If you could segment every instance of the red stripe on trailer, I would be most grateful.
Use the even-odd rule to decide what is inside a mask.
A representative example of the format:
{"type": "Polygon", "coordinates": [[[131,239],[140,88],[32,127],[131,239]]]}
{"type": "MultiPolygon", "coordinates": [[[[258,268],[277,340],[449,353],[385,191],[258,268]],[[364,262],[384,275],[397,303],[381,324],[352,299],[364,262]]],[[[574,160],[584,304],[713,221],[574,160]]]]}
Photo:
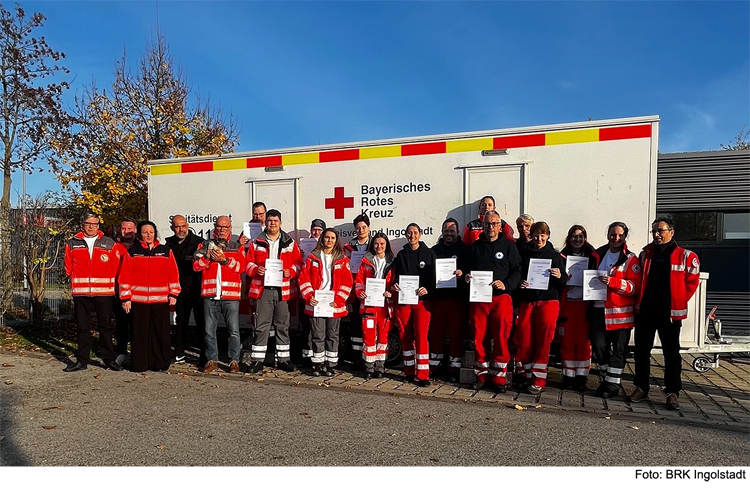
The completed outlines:
{"type": "Polygon", "coordinates": [[[213,161],[207,161],[205,162],[190,162],[181,164],[181,173],[200,172],[206,172],[213,171],[213,161]]]}
{"type": "Polygon", "coordinates": [[[359,149],[348,149],[350,150],[328,151],[319,153],[319,159],[320,163],[325,162],[347,161],[354,160],[359,160],[360,156],[359,149]]]}
{"type": "Polygon", "coordinates": [[[607,128],[601,128],[599,131],[599,141],[626,139],[643,138],[652,137],[652,126],[648,124],[646,125],[626,126],[607,128]]]}
{"type": "Polygon", "coordinates": [[[276,156],[266,156],[250,158],[247,158],[247,168],[257,168],[274,167],[278,167],[282,166],[282,158],[281,154],[276,156]]]}
{"type": "Polygon", "coordinates": [[[531,135],[526,135],[502,137],[497,137],[493,139],[493,149],[519,148],[524,147],[545,146],[545,134],[529,134],[531,135]]]}
{"type": "Polygon", "coordinates": [[[430,154],[440,154],[446,152],[446,142],[437,142],[433,143],[413,144],[401,145],[401,156],[410,156],[430,154]]]}

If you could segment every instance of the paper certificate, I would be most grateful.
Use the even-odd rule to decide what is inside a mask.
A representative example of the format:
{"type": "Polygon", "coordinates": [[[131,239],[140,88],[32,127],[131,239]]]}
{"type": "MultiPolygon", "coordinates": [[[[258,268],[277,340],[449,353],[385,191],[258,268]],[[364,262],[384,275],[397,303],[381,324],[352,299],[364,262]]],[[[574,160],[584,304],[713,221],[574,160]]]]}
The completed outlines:
{"type": "Polygon", "coordinates": [[[386,283],[385,279],[367,278],[365,285],[365,292],[368,296],[364,301],[364,306],[375,307],[385,307],[385,298],[384,294],[386,291],[386,283]]]}
{"type": "Polygon", "coordinates": [[[493,279],[493,271],[470,271],[470,302],[484,302],[482,303],[492,302],[493,289],[492,285],[493,279]]]}
{"type": "Polygon", "coordinates": [[[313,308],[313,317],[325,317],[329,318],[334,316],[334,309],[331,305],[334,301],[335,296],[333,291],[321,290],[316,290],[314,297],[317,301],[317,304],[313,308]]]}
{"type": "Polygon", "coordinates": [[[404,305],[416,305],[419,301],[419,297],[416,292],[419,288],[419,276],[414,276],[400,275],[398,283],[400,288],[398,299],[398,303],[404,305]]]}
{"type": "Polygon", "coordinates": [[[307,257],[314,251],[318,243],[318,239],[312,238],[304,238],[299,240],[299,246],[304,255],[303,261],[306,261],[307,257]]]}
{"type": "Polygon", "coordinates": [[[435,265],[436,273],[436,289],[447,288],[457,288],[457,281],[456,276],[454,273],[457,269],[457,258],[444,258],[442,259],[436,259],[435,265]]]}
{"type": "Polygon", "coordinates": [[[583,271],[587,269],[588,265],[588,258],[577,256],[568,256],[566,264],[566,272],[570,273],[570,277],[566,285],[575,286],[583,286],[583,271]]]}
{"type": "Polygon", "coordinates": [[[269,287],[282,287],[283,281],[283,261],[278,259],[266,259],[265,265],[264,286],[269,287]]]}
{"type": "Polygon", "coordinates": [[[546,259],[540,259],[532,258],[530,261],[527,278],[528,285],[528,289],[547,290],[549,286],[550,275],[549,270],[551,266],[552,260],[546,259]]]}
{"type": "Polygon", "coordinates": [[[263,229],[263,224],[256,222],[243,222],[243,234],[252,241],[259,236],[263,229]]]}
{"type": "Polygon", "coordinates": [[[583,282],[583,300],[590,301],[605,301],[607,293],[607,286],[599,280],[598,276],[603,276],[607,274],[607,271],[588,270],[584,270],[582,278],[583,282]]]}
{"type": "Polygon", "coordinates": [[[361,264],[363,258],[368,251],[352,251],[350,259],[351,272],[355,274],[357,273],[361,264]]]}

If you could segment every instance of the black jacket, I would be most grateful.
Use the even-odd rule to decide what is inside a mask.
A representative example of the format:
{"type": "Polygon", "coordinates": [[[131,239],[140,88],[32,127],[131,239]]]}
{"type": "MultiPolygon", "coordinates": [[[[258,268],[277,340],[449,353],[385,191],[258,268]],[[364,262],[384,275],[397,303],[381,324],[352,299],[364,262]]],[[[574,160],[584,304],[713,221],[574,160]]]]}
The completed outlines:
{"type": "Polygon", "coordinates": [[[193,256],[199,245],[205,240],[196,235],[192,231],[188,231],[188,234],[181,244],[176,235],[166,238],[165,243],[172,251],[178,267],[181,289],[180,297],[189,297],[200,298],[201,286],[201,272],[194,271],[193,266],[193,256]]]}
{"type": "Polygon", "coordinates": [[[393,267],[395,278],[393,283],[398,283],[398,277],[401,275],[419,276],[419,281],[420,287],[424,287],[428,293],[424,296],[419,297],[423,300],[430,299],[434,296],[435,290],[435,262],[436,256],[434,252],[420,240],[419,246],[416,250],[412,250],[407,243],[398,253],[394,262],[393,267]]]}
{"type": "MultiPolygon", "coordinates": [[[[438,242],[432,249],[438,259],[453,258],[457,258],[457,269],[466,274],[469,268],[471,253],[471,248],[465,245],[460,238],[453,244],[449,246],[445,244],[441,237],[438,242]]],[[[458,279],[456,288],[446,288],[436,289],[434,295],[433,299],[447,300],[452,299],[461,299],[465,300],[469,285],[458,279]]]]}
{"type": "Polygon", "coordinates": [[[493,296],[509,294],[519,285],[521,278],[521,258],[515,244],[501,234],[495,241],[490,241],[485,237],[481,237],[472,245],[470,271],[493,271],[493,280],[502,280],[505,286],[504,290],[493,288],[493,296]]]}
{"type": "Polygon", "coordinates": [[[519,294],[521,301],[531,302],[542,301],[559,300],[561,294],[566,285],[568,278],[566,271],[566,261],[554,248],[551,242],[548,241],[544,247],[540,250],[532,243],[520,253],[522,261],[521,275],[523,280],[527,277],[531,258],[541,259],[548,259],[552,260],[551,268],[559,268],[562,277],[558,278],[550,276],[549,288],[545,290],[529,289],[520,289],[517,293],[519,294]]]}

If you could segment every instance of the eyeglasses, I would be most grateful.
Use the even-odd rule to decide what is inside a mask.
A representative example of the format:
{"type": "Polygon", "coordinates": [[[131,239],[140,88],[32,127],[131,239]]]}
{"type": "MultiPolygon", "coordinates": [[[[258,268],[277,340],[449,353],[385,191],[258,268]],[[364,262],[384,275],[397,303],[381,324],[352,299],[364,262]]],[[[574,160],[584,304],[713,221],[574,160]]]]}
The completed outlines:
{"type": "Polygon", "coordinates": [[[660,233],[658,234],[663,234],[672,230],[673,229],[656,229],[651,231],[652,234],[655,234],[660,233]]]}
{"type": "Polygon", "coordinates": [[[219,225],[215,226],[216,231],[217,230],[222,229],[231,229],[231,226],[220,226],[219,225]]]}
{"type": "Polygon", "coordinates": [[[490,226],[494,228],[496,228],[501,225],[501,222],[483,222],[483,225],[486,226],[490,226]]]}
{"type": "Polygon", "coordinates": [[[98,222],[84,222],[84,225],[89,226],[97,226],[101,224],[98,222]]]}

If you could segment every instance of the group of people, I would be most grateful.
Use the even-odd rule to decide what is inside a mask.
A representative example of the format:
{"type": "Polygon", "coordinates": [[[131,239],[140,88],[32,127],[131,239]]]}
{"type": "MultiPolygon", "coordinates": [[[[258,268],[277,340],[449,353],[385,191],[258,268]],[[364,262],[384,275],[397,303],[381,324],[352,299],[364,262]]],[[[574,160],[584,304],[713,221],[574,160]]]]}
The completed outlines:
{"type": "Polygon", "coordinates": [[[339,362],[340,319],[349,314],[353,368],[361,369],[366,380],[384,375],[390,330],[395,324],[401,338],[404,376],[419,386],[428,386],[447,360],[447,379],[457,382],[466,340],[473,342],[475,388],[505,392],[511,375],[514,387],[538,395],[546,385],[550,346],[556,334],[559,338],[564,387],[586,392],[593,354],[602,380],[595,394],[608,399],[618,395],[631,332],[635,326],[635,390],[627,398],[635,403],[648,397],[651,353],[657,331],[664,351],[666,404],[679,409],[680,375],[679,337],[681,322],[687,315],[687,304],[699,284],[699,261],[695,254],[675,244],[673,219],[659,216],[652,224],[653,241],[637,256],[627,248],[628,226],[614,221],[607,229],[608,243],[596,249],[588,242],[584,226],[572,225],[559,252],[550,244],[550,226],[524,213],[516,221],[519,238],[496,211],[494,198],[487,196],[481,199],[478,214],[462,231],[456,219],[445,219],[437,245],[429,248],[421,239],[421,228],[413,222],[405,228],[406,245],[396,254],[384,232],[371,233],[368,215],[360,214],[353,220],[356,236],[343,243],[338,231],[317,218],[310,224],[311,252],[303,253],[298,242],[283,230],[281,213],[260,203],[253,204],[253,221],[265,226],[254,239],[242,234],[233,241],[231,217],[217,217],[211,239],[205,241],[191,232],[184,216],[175,215],[170,222],[174,234],[161,245],[153,222],[123,220],[118,243],[102,234],[96,214],[83,217],[82,230],[66,246],[65,266],[72,282],[74,310],[79,330],[77,360],[64,371],[86,370],[90,351],[89,313],[96,310],[104,365],[121,371],[130,340],[131,371],[164,370],[171,364],[173,343],[175,362],[182,362],[191,311],[202,337],[200,365],[205,374],[218,369],[217,325],[221,313],[228,331],[228,371],[240,373],[242,344],[239,329],[239,304],[244,286],[252,305],[252,341],[247,372],[260,373],[265,364],[270,332],[274,329],[276,368],[294,372],[290,350],[290,301],[299,298],[306,340],[302,356],[310,361],[313,376],[333,376],[339,362]],[[604,301],[584,301],[582,285],[570,285],[566,258],[583,257],[607,289],[604,301]],[[470,301],[469,286],[479,273],[491,273],[491,291],[482,302],[470,301]],[[445,288],[437,283],[437,259],[455,258],[455,282],[445,288]],[[537,264],[544,259],[546,285],[529,284],[529,267],[537,264]],[[117,324],[117,356],[113,348],[110,320],[113,302],[117,324]],[[170,341],[169,305],[176,306],[175,342],[170,341]]]}

